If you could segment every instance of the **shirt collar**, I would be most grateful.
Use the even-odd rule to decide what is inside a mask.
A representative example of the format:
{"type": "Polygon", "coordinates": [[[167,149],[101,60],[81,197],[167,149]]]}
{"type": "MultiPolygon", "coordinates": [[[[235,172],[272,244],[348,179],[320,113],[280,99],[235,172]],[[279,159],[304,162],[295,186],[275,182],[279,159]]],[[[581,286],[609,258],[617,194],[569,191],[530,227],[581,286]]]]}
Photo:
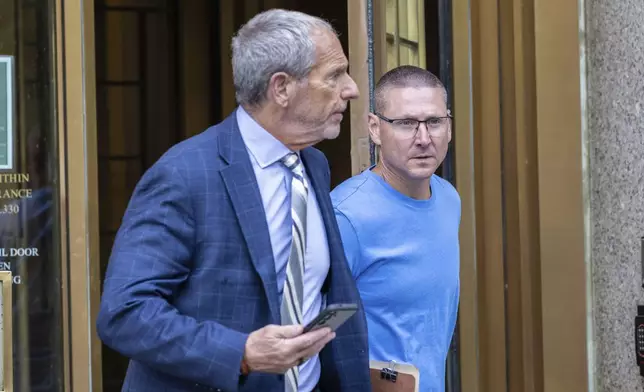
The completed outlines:
{"type": "Polygon", "coordinates": [[[239,105],[236,114],[240,132],[248,150],[260,167],[263,169],[278,161],[291,152],[287,147],[267,131],[260,125],[239,105]]]}

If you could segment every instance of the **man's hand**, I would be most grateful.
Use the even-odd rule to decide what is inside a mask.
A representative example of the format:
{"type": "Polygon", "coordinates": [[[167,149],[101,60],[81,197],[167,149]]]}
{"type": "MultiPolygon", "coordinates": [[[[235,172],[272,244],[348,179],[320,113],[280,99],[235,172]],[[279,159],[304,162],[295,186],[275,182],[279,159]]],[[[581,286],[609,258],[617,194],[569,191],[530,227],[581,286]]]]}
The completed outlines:
{"type": "Polygon", "coordinates": [[[303,334],[303,327],[299,325],[278,326],[274,325],[269,325],[250,334],[246,342],[244,358],[251,371],[282,374],[288,370],[320,352],[325,345],[335,337],[335,333],[328,328],[324,328],[303,334]]]}

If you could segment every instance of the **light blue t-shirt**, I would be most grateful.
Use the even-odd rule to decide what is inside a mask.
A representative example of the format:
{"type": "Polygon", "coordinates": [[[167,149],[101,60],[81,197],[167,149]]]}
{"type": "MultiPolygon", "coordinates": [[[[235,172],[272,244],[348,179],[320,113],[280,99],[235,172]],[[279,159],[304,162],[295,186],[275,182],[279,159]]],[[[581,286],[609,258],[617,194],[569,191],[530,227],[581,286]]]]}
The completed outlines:
{"type": "Polygon", "coordinates": [[[331,194],[348,262],[364,304],[368,326],[370,358],[374,360],[408,363],[418,367],[420,374],[420,392],[445,392],[445,364],[456,321],[459,297],[459,243],[458,234],[461,211],[459,194],[450,183],[436,175],[430,179],[431,197],[427,200],[415,200],[397,191],[370,169],[340,184],[331,194]]]}

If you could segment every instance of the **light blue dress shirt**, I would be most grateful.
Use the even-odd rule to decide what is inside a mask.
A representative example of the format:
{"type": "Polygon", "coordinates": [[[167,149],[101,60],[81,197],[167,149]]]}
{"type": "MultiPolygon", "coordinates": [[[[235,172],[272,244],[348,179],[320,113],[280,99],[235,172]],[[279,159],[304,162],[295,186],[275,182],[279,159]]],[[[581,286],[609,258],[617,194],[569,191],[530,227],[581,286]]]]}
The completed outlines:
{"type": "MultiPolygon", "coordinates": [[[[267,220],[275,264],[279,294],[281,299],[286,273],[286,267],[291,248],[292,234],[292,227],[290,190],[292,174],[279,160],[291,152],[288,148],[259,125],[242,107],[238,107],[236,115],[242,137],[249,153],[259,188],[267,220]]],[[[310,184],[307,205],[307,216],[305,266],[303,281],[304,288],[303,319],[305,325],[318,315],[323,305],[321,289],[328,273],[330,262],[328,244],[325,228],[313,188],[310,184]]],[[[309,392],[317,385],[320,375],[320,362],[317,354],[299,367],[299,392],[309,392]]],[[[311,184],[308,177],[305,172],[306,183],[311,184]]]]}

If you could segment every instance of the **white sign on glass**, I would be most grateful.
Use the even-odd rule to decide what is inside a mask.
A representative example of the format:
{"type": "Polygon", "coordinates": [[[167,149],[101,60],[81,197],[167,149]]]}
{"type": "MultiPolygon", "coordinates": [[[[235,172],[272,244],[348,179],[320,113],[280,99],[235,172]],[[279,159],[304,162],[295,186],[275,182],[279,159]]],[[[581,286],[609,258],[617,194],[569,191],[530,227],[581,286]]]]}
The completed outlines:
{"type": "Polygon", "coordinates": [[[14,117],[14,71],[13,56],[8,56],[0,55],[0,170],[13,170],[13,151],[14,117]]]}

